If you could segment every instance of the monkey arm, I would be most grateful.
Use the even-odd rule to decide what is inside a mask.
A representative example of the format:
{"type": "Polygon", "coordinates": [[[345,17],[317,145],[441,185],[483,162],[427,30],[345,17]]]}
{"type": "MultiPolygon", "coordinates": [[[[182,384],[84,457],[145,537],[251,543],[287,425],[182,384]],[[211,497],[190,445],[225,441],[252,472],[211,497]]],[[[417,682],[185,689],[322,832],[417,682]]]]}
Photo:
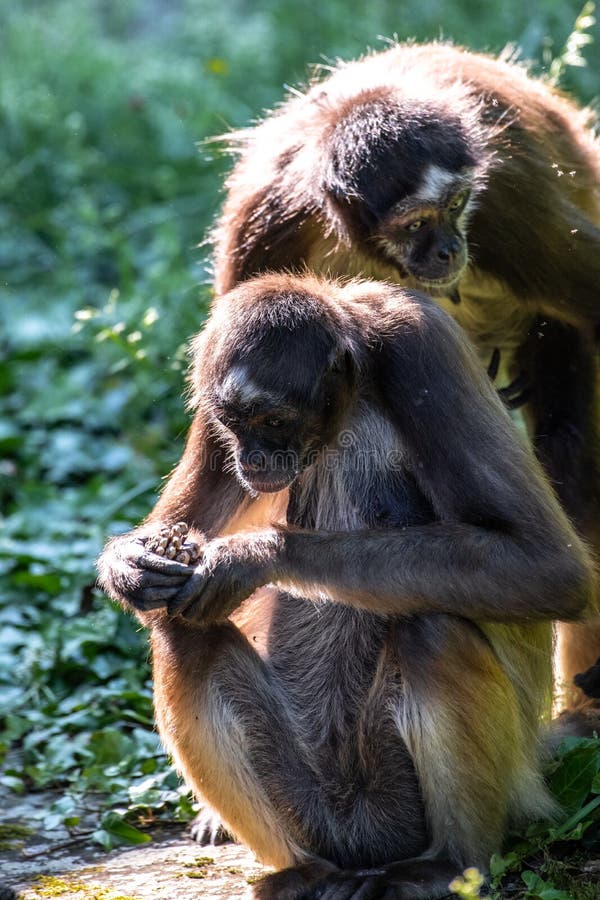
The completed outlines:
{"type": "Polygon", "coordinates": [[[223,620],[260,586],[269,582],[307,598],[340,602],[381,614],[396,615],[447,613],[477,620],[520,621],[577,618],[593,596],[592,566],[579,539],[569,529],[559,535],[549,528],[534,538],[497,528],[461,523],[436,523],[399,530],[332,532],[283,529],[252,534],[241,534],[216,540],[206,545],[204,558],[190,579],[172,594],[167,612],[204,624],[223,620]]]}
{"type": "Polygon", "coordinates": [[[564,323],[549,319],[541,319],[533,329],[527,343],[521,350],[521,359],[530,372],[531,390],[527,414],[530,418],[533,444],[537,455],[556,490],[565,511],[584,533],[592,535],[600,496],[600,419],[597,412],[600,407],[600,386],[597,353],[593,338],[564,323]]]}
{"type": "Polygon", "coordinates": [[[591,572],[582,547],[575,536],[572,542],[550,548],[472,525],[441,523],[396,531],[335,533],[288,532],[283,535],[283,545],[278,551],[279,572],[274,579],[281,587],[308,596],[342,602],[378,613],[397,615],[448,613],[478,620],[521,621],[541,619],[571,619],[582,614],[591,592],[591,572]]]}
{"type": "Polygon", "coordinates": [[[98,561],[99,584],[112,598],[137,611],[145,611],[164,607],[191,576],[193,568],[146,551],[145,540],[154,534],[160,524],[174,524],[179,521],[185,521],[191,529],[201,532],[210,538],[219,533],[240,507],[249,499],[233,475],[225,470],[226,452],[213,433],[202,410],[198,410],[192,423],[183,456],[171,476],[153,511],[139,528],[110,540],[98,561]]]}

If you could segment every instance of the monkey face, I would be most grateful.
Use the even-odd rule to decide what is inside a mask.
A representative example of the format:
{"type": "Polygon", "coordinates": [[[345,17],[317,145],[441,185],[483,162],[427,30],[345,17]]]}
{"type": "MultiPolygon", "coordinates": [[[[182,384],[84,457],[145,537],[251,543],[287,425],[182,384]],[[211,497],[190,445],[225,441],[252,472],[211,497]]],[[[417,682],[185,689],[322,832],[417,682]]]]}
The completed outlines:
{"type": "MultiPolygon", "coordinates": [[[[286,489],[302,471],[314,462],[320,452],[337,433],[340,419],[347,407],[352,394],[353,374],[347,352],[332,356],[325,369],[320,366],[314,371],[310,394],[301,401],[297,398],[305,392],[294,381],[292,371],[284,389],[267,388],[255,364],[232,366],[213,395],[212,415],[223,440],[229,446],[232,469],[244,489],[254,493],[271,493],[286,489]]],[[[304,368],[311,369],[310,351],[306,348],[304,368]]],[[[266,370],[273,373],[280,359],[272,359],[266,370]]],[[[265,356],[263,364],[269,361],[265,356]]]]}
{"type": "MultiPolygon", "coordinates": [[[[414,285],[430,292],[450,289],[459,279],[468,261],[466,234],[466,218],[471,192],[464,179],[454,180],[448,179],[449,183],[438,200],[429,199],[427,187],[397,204],[383,219],[373,239],[388,261],[393,261],[403,277],[410,278],[414,285]]],[[[433,175],[429,181],[435,182],[433,175]]]]}
{"type": "Polygon", "coordinates": [[[310,464],[313,451],[322,444],[323,427],[318,409],[300,408],[289,395],[261,387],[250,367],[237,365],[232,367],[215,393],[212,410],[216,426],[230,449],[232,468],[244,489],[254,493],[271,493],[286,489],[306,466],[310,464]]]}
{"type": "Polygon", "coordinates": [[[302,441],[298,439],[299,422],[289,409],[257,410],[221,409],[219,421],[225,438],[231,449],[231,456],[236,476],[244,489],[254,493],[271,493],[286,489],[303,469],[304,455],[302,441]]]}

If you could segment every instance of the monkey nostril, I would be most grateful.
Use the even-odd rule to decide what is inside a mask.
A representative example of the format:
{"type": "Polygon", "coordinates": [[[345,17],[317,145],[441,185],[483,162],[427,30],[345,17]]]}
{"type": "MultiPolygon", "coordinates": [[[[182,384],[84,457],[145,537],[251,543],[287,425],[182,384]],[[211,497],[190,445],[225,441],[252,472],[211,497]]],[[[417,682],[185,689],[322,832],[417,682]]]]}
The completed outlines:
{"type": "Polygon", "coordinates": [[[447,248],[443,248],[438,250],[438,259],[443,262],[448,262],[452,259],[452,254],[447,248]]]}
{"type": "Polygon", "coordinates": [[[259,451],[249,451],[251,452],[241,454],[240,461],[242,469],[248,473],[256,473],[262,471],[266,468],[266,459],[264,454],[259,451]]]}

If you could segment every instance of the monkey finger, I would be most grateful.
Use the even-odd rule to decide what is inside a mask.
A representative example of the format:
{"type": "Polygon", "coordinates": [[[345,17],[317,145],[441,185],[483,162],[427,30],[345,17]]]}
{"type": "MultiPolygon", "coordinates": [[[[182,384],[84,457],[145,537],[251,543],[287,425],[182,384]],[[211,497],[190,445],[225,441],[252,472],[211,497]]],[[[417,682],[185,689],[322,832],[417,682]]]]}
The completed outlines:
{"type": "Polygon", "coordinates": [[[493,352],[487,369],[487,373],[491,381],[494,381],[498,373],[500,362],[500,352],[498,348],[495,348],[493,352]]]}
{"type": "Polygon", "coordinates": [[[186,575],[161,573],[153,570],[146,569],[141,571],[137,582],[137,586],[142,589],[154,587],[170,587],[177,588],[181,587],[190,576],[189,573],[186,575]]]}
{"type": "Polygon", "coordinates": [[[168,611],[169,615],[185,615],[188,608],[192,603],[196,604],[198,597],[201,596],[204,584],[211,577],[197,572],[191,576],[185,584],[180,587],[176,595],[172,599],[168,607],[168,611]]]}
{"type": "Polygon", "coordinates": [[[190,566],[150,553],[144,553],[136,559],[136,565],[141,568],[155,571],[170,575],[177,575],[184,576],[188,578],[193,570],[190,566]]]}
{"type": "Polygon", "coordinates": [[[168,607],[168,601],[177,593],[178,587],[166,587],[148,587],[134,593],[132,597],[132,602],[135,607],[142,611],[148,611],[168,607]]]}
{"type": "Polygon", "coordinates": [[[228,606],[227,611],[223,611],[224,599],[231,600],[231,590],[222,578],[211,575],[200,586],[196,588],[187,604],[179,609],[179,614],[188,620],[197,623],[217,621],[224,618],[237,605],[234,603],[228,606]]]}
{"type": "Polygon", "coordinates": [[[506,406],[510,410],[514,410],[520,408],[528,403],[531,396],[531,391],[525,390],[520,394],[516,397],[504,401],[506,406]]]}

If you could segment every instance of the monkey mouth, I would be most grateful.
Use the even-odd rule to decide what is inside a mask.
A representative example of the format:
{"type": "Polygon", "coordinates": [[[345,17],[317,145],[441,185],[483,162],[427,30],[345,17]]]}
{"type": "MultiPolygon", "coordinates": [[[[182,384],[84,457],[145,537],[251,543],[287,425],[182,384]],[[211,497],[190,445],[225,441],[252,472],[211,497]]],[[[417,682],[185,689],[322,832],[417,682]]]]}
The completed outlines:
{"type": "Polygon", "coordinates": [[[260,477],[254,476],[238,471],[238,476],[243,488],[254,494],[279,492],[288,488],[297,476],[297,472],[282,473],[274,474],[261,473],[260,477]]]}
{"type": "Polygon", "coordinates": [[[425,278],[413,275],[416,287],[425,291],[447,291],[457,287],[461,275],[463,270],[460,270],[444,277],[436,278],[425,278]]]}

